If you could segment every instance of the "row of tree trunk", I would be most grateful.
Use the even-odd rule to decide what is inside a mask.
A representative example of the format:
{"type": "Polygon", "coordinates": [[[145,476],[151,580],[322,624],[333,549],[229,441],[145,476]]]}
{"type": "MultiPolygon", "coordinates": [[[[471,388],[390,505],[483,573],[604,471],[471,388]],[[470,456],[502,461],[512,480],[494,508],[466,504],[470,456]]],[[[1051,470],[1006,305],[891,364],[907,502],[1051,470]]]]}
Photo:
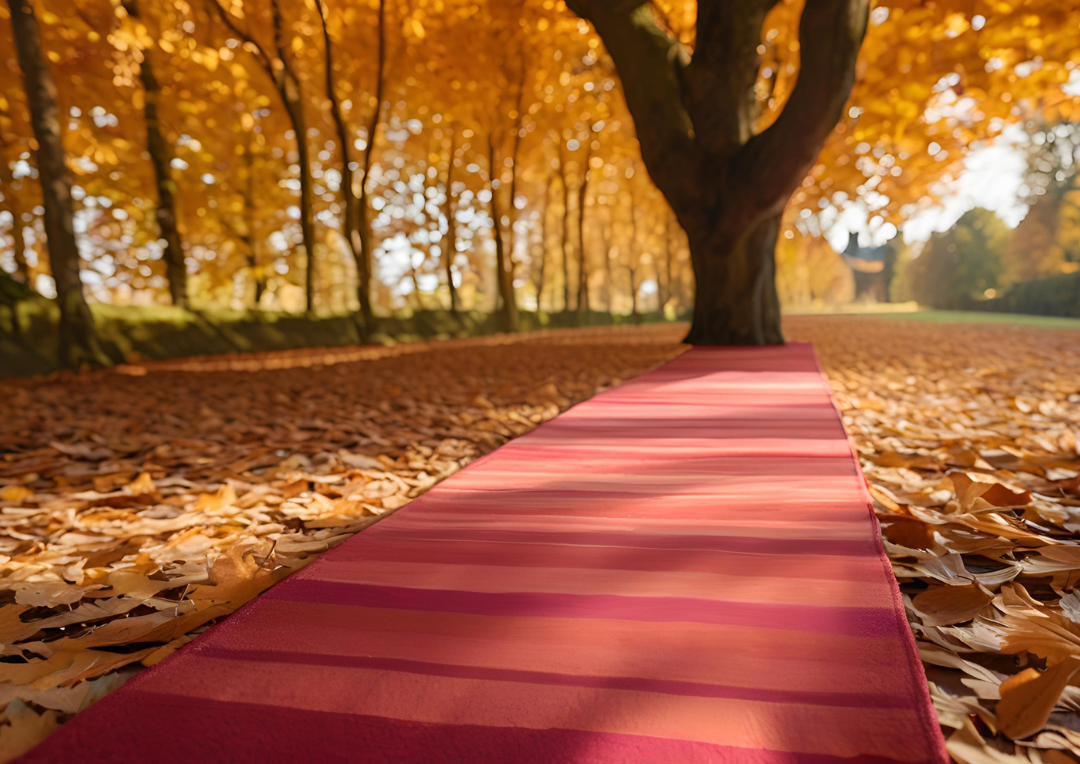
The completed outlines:
{"type": "MultiPolygon", "coordinates": [[[[775,280],[774,254],[782,210],[839,118],[854,81],[855,61],[866,27],[870,0],[815,0],[806,4],[800,24],[800,76],[783,110],[767,129],[754,133],[760,107],[754,91],[760,62],[757,50],[765,17],[778,0],[737,0],[699,4],[695,49],[690,59],[641,2],[610,3],[605,0],[569,0],[571,8],[593,23],[620,73],[624,94],[639,136],[645,165],[688,235],[695,275],[694,319],[687,341],[702,344],[766,344],[783,342],[775,280]]],[[[65,162],[56,87],[41,48],[40,31],[29,0],[7,0],[36,143],[50,265],[56,285],[62,362],[70,366],[106,363],[82,288],[69,170],[65,162]]],[[[348,132],[334,89],[331,40],[326,21],[326,8],[318,1],[325,46],[328,94],[341,145],[346,237],[357,264],[359,304],[365,329],[371,330],[372,239],[367,198],[368,174],[380,116],[385,56],[385,0],[379,0],[378,86],[368,123],[359,189],[352,176],[348,132]]],[[[290,59],[279,0],[270,0],[275,37],[273,54],[241,29],[217,0],[209,0],[230,31],[245,43],[274,84],[289,117],[296,139],[300,170],[302,235],[306,259],[304,290],[308,311],[313,307],[315,277],[313,199],[303,92],[290,59]]],[[[140,75],[145,92],[147,139],[158,197],[157,221],[165,242],[165,260],[174,304],[188,303],[182,242],[176,225],[175,186],[170,175],[171,149],[161,130],[158,108],[160,89],[147,51],[142,51],[140,75]]],[[[507,330],[516,327],[512,251],[507,253],[501,230],[507,217],[512,237],[517,167],[510,184],[509,215],[502,215],[496,145],[489,130],[488,159],[501,317],[507,330]]],[[[577,308],[587,313],[589,295],[583,229],[589,167],[586,155],[578,201],[579,270],[577,308]]],[[[569,257],[564,244],[564,308],[569,305],[569,257]]],[[[138,0],[122,0],[130,17],[139,18],[138,0]]],[[[511,163],[516,164],[521,125],[516,125],[511,163]]],[[[445,258],[453,303],[452,249],[445,258]]],[[[446,196],[449,210],[452,178],[448,177],[446,196]]],[[[517,94],[520,121],[521,86],[517,94]]]]}

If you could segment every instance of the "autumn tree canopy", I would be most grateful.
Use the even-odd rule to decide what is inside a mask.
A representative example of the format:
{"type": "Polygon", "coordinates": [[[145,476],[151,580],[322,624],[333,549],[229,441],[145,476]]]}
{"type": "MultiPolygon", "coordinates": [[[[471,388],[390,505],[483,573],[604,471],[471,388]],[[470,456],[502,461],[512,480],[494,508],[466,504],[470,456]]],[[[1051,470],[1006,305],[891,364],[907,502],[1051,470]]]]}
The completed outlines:
{"type": "Polygon", "coordinates": [[[0,229],[3,270],[48,294],[74,294],[50,257],[49,212],[41,187],[49,172],[34,124],[33,91],[14,43],[12,9],[26,6],[36,18],[42,67],[56,86],[56,131],[71,184],[71,212],[82,282],[93,301],[355,313],[369,332],[386,312],[403,309],[498,310],[510,329],[517,310],[578,311],[689,310],[696,302],[701,341],[776,341],[772,246],[810,221],[853,206],[875,221],[901,222],[946,194],[968,149],[1019,122],[1070,123],[1079,104],[1069,84],[1080,53],[1079,12],[1054,0],[891,0],[887,2],[762,0],[701,4],[679,0],[616,4],[574,0],[409,0],[195,0],[165,5],[137,0],[14,0],[0,7],[0,229]]]}

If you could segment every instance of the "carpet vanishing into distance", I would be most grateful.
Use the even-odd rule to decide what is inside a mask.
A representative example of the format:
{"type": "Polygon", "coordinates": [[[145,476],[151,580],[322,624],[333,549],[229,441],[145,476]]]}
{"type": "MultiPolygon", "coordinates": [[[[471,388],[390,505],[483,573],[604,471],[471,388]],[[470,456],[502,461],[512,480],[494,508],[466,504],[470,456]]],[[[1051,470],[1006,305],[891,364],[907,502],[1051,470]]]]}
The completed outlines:
{"type": "Polygon", "coordinates": [[[860,472],[810,345],[691,350],[655,370],[595,397],[472,464],[390,517],[343,543],[72,720],[19,762],[412,762],[650,762],[829,763],[948,762],[917,654],[860,472]]]}

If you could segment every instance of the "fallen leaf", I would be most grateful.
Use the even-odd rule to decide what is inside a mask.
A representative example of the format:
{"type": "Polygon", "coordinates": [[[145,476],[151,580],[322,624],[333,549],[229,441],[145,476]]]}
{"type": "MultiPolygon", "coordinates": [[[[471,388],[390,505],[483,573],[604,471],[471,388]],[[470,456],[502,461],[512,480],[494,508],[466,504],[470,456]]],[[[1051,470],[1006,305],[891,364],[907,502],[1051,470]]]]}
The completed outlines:
{"type": "Polygon", "coordinates": [[[1026,738],[1038,732],[1045,724],[1064,689],[1080,668],[1080,656],[1072,656],[1052,666],[1041,674],[1033,669],[1027,669],[1002,683],[1000,690],[1001,698],[995,709],[1000,728],[1004,734],[1014,739],[1026,738]]]}

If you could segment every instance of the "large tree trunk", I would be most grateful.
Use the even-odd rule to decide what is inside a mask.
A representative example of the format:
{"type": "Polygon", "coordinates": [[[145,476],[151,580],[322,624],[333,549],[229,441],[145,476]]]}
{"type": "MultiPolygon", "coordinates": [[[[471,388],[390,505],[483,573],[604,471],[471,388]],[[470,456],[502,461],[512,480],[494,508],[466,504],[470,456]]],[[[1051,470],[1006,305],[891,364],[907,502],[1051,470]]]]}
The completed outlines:
{"type": "Polygon", "coordinates": [[[697,281],[694,320],[687,341],[699,344],[767,344],[783,342],[773,260],[779,218],[787,202],[802,181],[840,117],[854,82],[856,60],[868,20],[869,0],[808,0],[803,8],[799,32],[800,68],[797,81],[780,114],[766,129],[756,132],[759,103],[755,91],[760,65],[758,49],[766,16],[778,0],[729,0],[697,3],[696,36],[692,56],[665,28],[646,1],[567,0],[572,9],[593,23],[618,71],[629,111],[633,117],[645,166],[687,232],[697,281]]]}
{"type": "Polygon", "coordinates": [[[785,341],[781,330],[779,302],[776,288],[774,255],[780,224],[780,214],[765,219],[750,231],[738,234],[723,226],[704,231],[688,230],[695,278],[695,299],[692,325],[686,341],[693,344],[754,345],[781,344],[785,341]]]}
{"type": "Polygon", "coordinates": [[[74,233],[74,211],[71,193],[71,176],[65,162],[56,87],[42,51],[38,24],[29,0],[8,0],[18,60],[23,73],[26,94],[30,108],[31,124],[37,144],[37,165],[43,197],[44,221],[50,266],[55,284],[60,315],[58,337],[59,361],[69,369],[85,365],[105,365],[110,362],[99,343],[90,310],[85,298],[80,273],[80,258],[74,233]]]}
{"type": "MultiPolygon", "coordinates": [[[[171,164],[173,153],[162,132],[158,110],[162,90],[150,63],[148,50],[143,50],[139,70],[140,79],[144,92],[144,117],[147,134],[146,144],[153,171],[158,200],[155,215],[164,245],[162,256],[166,270],[166,278],[172,304],[185,309],[189,307],[187,276],[184,251],[178,228],[175,195],[176,184],[171,176],[171,164]]],[[[136,21],[140,18],[137,0],[125,0],[123,5],[129,17],[136,21]]]]}

